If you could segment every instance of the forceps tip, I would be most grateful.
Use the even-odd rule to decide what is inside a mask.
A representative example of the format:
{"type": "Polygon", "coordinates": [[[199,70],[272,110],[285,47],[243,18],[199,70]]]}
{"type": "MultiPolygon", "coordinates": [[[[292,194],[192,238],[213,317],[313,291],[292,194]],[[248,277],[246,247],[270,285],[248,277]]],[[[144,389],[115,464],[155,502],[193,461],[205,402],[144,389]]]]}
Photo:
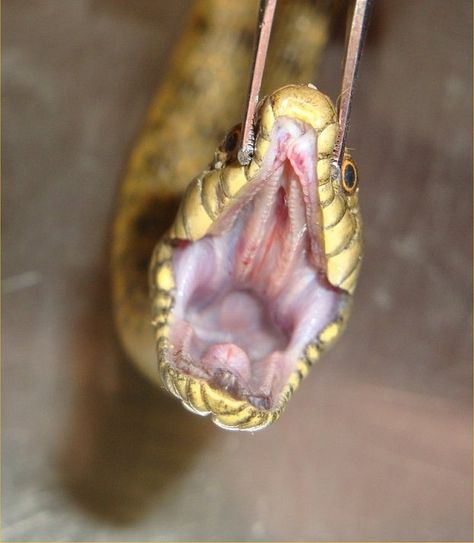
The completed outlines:
{"type": "Polygon", "coordinates": [[[368,16],[372,0],[355,0],[355,3],[345,55],[342,83],[342,87],[338,111],[338,119],[339,125],[332,159],[333,171],[336,172],[341,163],[347,133],[349,124],[349,119],[354,89],[355,83],[357,76],[360,58],[368,24],[368,16]]]}
{"type": "Polygon", "coordinates": [[[257,26],[253,59],[242,127],[240,146],[237,158],[241,165],[249,165],[254,151],[254,119],[258,101],[268,48],[272,26],[277,0],[260,0],[259,15],[257,26]]]}

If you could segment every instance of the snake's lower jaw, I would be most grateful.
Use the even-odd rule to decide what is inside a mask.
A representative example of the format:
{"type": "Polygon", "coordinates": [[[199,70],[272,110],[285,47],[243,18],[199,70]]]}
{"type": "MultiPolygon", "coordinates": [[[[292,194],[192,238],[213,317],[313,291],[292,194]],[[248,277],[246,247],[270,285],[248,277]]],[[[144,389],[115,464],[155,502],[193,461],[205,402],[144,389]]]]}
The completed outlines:
{"type": "MultiPolygon", "coordinates": [[[[160,372],[164,386],[183,401],[186,407],[199,414],[210,414],[219,426],[230,429],[255,430],[265,427],[279,417],[293,392],[320,354],[339,333],[348,312],[350,296],[343,290],[332,286],[327,278],[317,179],[318,139],[316,131],[306,123],[283,116],[274,123],[258,170],[232,198],[221,188],[221,209],[204,235],[194,241],[176,236],[176,229],[156,248],[152,269],[152,280],[154,303],[154,324],[156,329],[160,372]]],[[[204,189],[201,185],[201,200],[205,206],[204,189]]]]}

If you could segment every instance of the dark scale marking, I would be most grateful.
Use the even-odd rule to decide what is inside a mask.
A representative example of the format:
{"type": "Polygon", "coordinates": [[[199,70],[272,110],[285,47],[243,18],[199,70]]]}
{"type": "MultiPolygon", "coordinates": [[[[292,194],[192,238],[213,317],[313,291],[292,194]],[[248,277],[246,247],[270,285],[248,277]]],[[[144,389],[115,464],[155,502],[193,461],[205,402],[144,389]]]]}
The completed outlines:
{"type": "Polygon", "coordinates": [[[257,165],[258,167],[262,167],[261,166],[263,159],[256,151],[252,159],[257,165]]]}
{"type": "MultiPolygon", "coordinates": [[[[165,295],[170,296],[170,295],[169,291],[166,290],[161,288],[157,288],[155,287],[154,291],[156,294],[156,295],[160,294],[161,295],[165,295]]],[[[173,302],[174,304],[174,299],[173,302]]]]}
{"type": "Polygon", "coordinates": [[[225,200],[229,198],[227,197],[221,181],[221,178],[219,178],[219,181],[216,186],[216,196],[218,204],[218,209],[216,215],[217,216],[218,216],[225,201],[225,200]]]}
{"type": "MultiPolygon", "coordinates": [[[[213,212],[211,203],[208,197],[210,191],[208,185],[204,179],[201,185],[201,189],[200,194],[201,202],[204,209],[211,220],[215,220],[219,212],[213,212]]],[[[211,200],[213,199],[211,194],[211,200]]],[[[217,189],[218,187],[220,185],[217,185],[217,189]]]]}
{"type": "Polygon", "coordinates": [[[167,349],[168,351],[169,345],[168,338],[164,337],[159,337],[157,340],[157,350],[166,354],[167,349]]]}
{"type": "MultiPolygon", "coordinates": [[[[127,251],[134,257],[125,264],[128,269],[125,275],[129,284],[138,286],[141,297],[148,297],[148,269],[156,242],[163,234],[165,230],[171,223],[178,209],[179,200],[174,198],[170,198],[167,205],[163,205],[163,197],[160,198],[156,197],[150,199],[137,210],[135,217],[132,221],[133,226],[130,230],[132,234],[127,245],[127,251]]],[[[152,265],[157,266],[156,261],[152,265]]]]}
{"type": "Polygon", "coordinates": [[[207,19],[203,16],[199,16],[195,18],[194,24],[195,30],[200,33],[203,34],[209,29],[209,23],[207,19]]]}
{"type": "Polygon", "coordinates": [[[317,362],[317,359],[313,360],[315,361],[310,360],[308,356],[305,353],[304,358],[304,360],[309,369],[310,368],[317,362]]]}
{"type": "Polygon", "coordinates": [[[228,153],[232,153],[236,148],[238,143],[240,132],[240,124],[239,127],[232,130],[226,137],[224,141],[223,148],[224,152],[228,153]]]}
{"type": "Polygon", "coordinates": [[[343,325],[345,318],[343,315],[339,315],[334,322],[340,326],[343,325]]]}
{"type": "MultiPolygon", "coordinates": [[[[245,425],[251,422],[257,414],[253,411],[246,416],[242,419],[238,420],[236,424],[234,425],[227,425],[231,428],[238,428],[245,427],[245,425]]],[[[235,414],[231,412],[226,412],[225,415],[238,415],[238,413],[235,414]]]]}
{"type": "Polygon", "coordinates": [[[139,258],[137,262],[137,269],[141,272],[143,273],[147,271],[149,263],[149,260],[146,258],[139,258]]]}
{"type": "Polygon", "coordinates": [[[299,62],[294,50],[287,47],[281,54],[279,59],[279,63],[285,64],[288,71],[293,78],[301,72],[301,63],[299,62]]]}
{"type": "Polygon", "coordinates": [[[155,310],[155,315],[153,319],[153,323],[156,325],[161,324],[159,325],[165,324],[168,322],[170,315],[171,311],[168,309],[162,309],[160,310],[155,310]]]}
{"type": "Polygon", "coordinates": [[[333,191],[330,196],[329,199],[320,201],[320,205],[322,208],[326,208],[327,207],[333,203],[336,197],[335,192],[333,191]]]}
{"type": "Polygon", "coordinates": [[[356,272],[357,268],[361,265],[361,257],[359,256],[355,261],[354,265],[352,267],[347,274],[343,278],[339,283],[340,284],[344,283],[347,279],[349,279],[352,274],[356,272]]]}
{"type": "Polygon", "coordinates": [[[152,312],[152,317],[155,319],[161,319],[164,315],[168,320],[171,316],[174,308],[174,304],[171,304],[164,306],[153,303],[152,312]]]}
{"type": "Polygon", "coordinates": [[[300,361],[307,367],[305,368],[309,369],[311,368],[311,364],[307,355],[304,353],[303,356],[305,357],[300,361]]]}
{"type": "Polygon", "coordinates": [[[191,99],[198,94],[199,86],[195,80],[193,80],[192,76],[182,76],[177,83],[177,86],[179,95],[185,99],[191,99]]]}
{"type": "Polygon", "coordinates": [[[161,268],[171,263],[171,258],[163,258],[159,260],[158,261],[158,257],[153,257],[153,261],[152,263],[153,269],[153,273],[157,273],[161,268]]]}
{"type": "MultiPolygon", "coordinates": [[[[192,388],[190,386],[187,390],[187,396],[185,401],[187,401],[189,405],[190,404],[193,409],[199,412],[203,412],[196,406],[198,403],[198,396],[194,393],[192,388]]],[[[173,381],[173,385],[176,390],[177,388],[173,381]]],[[[173,379],[176,379],[175,375],[173,379]]],[[[178,394],[180,394],[179,392],[178,390],[178,394]]]]}
{"type": "Polygon", "coordinates": [[[160,116],[155,119],[151,120],[147,126],[146,127],[147,130],[152,133],[157,131],[161,131],[163,128],[165,123],[163,117],[160,116]]]}
{"type": "Polygon", "coordinates": [[[251,395],[246,397],[249,403],[255,407],[260,410],[269,410],[271,407],[271,400],[268,396],[264,395],[251,395]]]}
{"type": "Polygon", "coordinates": [[[223,173],[224,175],[224,169],[220,169],[222,170],[219,170],[219,184],[218,186],[220,190],[222,195],[226,198],[229,199],[230,197],[226,189],[226,184],[224,180],[223,173]]]}
{"type": "Polygon", "coordinates": [[[154,327],[156,332],[161,334],[161,329],[165,328],[168,324],[168,322],[158,322],[154,321],[153,323],[153,327],[154,327]]]}
{"type": "Polygon", "coordinates": [[[168,169],[170,168],[169,163],[168,165],[164,163],[162,157],[160,157],[155,153],[147,155],[143,162],[143,167],[145,175],[155,176],[159,170],[160,167],[164,167],[168,169]]]}
{"type": "Polygon", "coordinates": [[[247,28],[245,29],[244,29],[238,34],[237,43],[241,44],[248,50],[252,50],[254,42],[254,33],[253,29],[249,29],[247,28]]]}
{"type": "Polygon", "coordinates": [[[358,236],[355,228],[353,227],[347,236],[338,247],[337,247],[332,251],[325,254],[327,259],[333,258],[339,255],[350,248],[355,243],[359,240],[359,236],[358,236]]]}
{"type": "Polygon", "coordinates": [[[343,207],[343,211],[342,212],[333,222],[326,225],[325,223],[324,228],[324,230],[329,230],[335,227],[341,222],[344,217],[349,211],[347,207],[343,207]]]}

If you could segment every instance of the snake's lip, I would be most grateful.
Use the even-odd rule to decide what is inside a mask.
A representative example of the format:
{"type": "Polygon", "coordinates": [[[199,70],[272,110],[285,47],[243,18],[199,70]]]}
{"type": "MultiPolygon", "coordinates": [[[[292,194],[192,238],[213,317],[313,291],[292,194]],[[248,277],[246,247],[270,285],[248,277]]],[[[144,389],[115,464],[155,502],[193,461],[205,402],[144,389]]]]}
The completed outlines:
{"type": "Polygon", "coordinates": [[[175,376],[167,385],[194,409],[195,405],[187,392],[182,392],[173,379],[182,374],[190,382],[209,387],[199,393],[204,397],[209,396],[209,390],[219,391],[222,397],[243,403],[241,408],[250,407],[256,412],[277,412],[294,387],[287,385],[301,378],[312,361],[306,359],[305,349],[312,344],[321,349],[320,335],[327,325],[341,319],[347,305],[347,294],[329,283],[326,274],[321,220],[319,216],[317,168],[317,135],[313,128],[300,121],[283,117],[277,120],[270,136],[270,144],[259,171],[237,195],[231,204],[214,222],[207,235],[195,242],[170,240],[174,248],[171,264],[175,284],[173,306],[168,318],[169,340],[161,354],[161,363],[168,373],[175,376]]]}

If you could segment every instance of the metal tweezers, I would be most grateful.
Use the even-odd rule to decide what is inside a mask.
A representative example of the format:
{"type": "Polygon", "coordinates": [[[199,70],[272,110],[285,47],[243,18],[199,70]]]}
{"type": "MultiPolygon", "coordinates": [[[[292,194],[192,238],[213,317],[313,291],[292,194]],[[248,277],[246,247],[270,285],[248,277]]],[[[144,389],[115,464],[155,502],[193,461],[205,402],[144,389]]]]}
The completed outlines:
{"type": "MultiPolygon", "coordinates": [[[[332,159],[333,166],[338,172],[341,165],[348,128],[349,118],[354,88],[359,62],[368,22],[368,14],[371,0],[355,0],[355,6],[349,31],[345,54],[342,82],[342,86],[338,111],[338,131],[332,159]]],[[[242,127],[238,159],[241,164],[245,165],[249,163],[254,151],[254,125],[259,96],[277,0],[260,0],[260,4],[253,59],[242,127]]]]}

